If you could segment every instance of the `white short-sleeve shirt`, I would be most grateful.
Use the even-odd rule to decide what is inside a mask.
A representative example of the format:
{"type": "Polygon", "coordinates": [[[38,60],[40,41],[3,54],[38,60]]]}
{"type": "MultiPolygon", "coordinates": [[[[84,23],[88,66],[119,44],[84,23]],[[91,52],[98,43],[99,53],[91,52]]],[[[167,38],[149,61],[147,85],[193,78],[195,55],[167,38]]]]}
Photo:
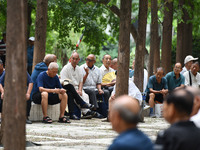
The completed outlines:
{"type": "MultiPolygon", "coordinates": [[[[200,86],[200,74],[197,72],[196,76],[195,76],[190,72],[192,84],[192,87],[199,88],[200,86]]],[[[183,75],[185,78],[185,84],[186,86],[190,86],[190,80],[189,75],[189,71],[186,71],[183,75]]]]}
{"type": "MultiPolygon", "coordinates": [[[[140,106],[142,103],[142,95],[140,91],[131,79],[130,77],[129,79],[129,83],[128,87],[129,85],[128,91],[128,95],[138,100],[139,100],[140,106]]],[[[112,94],[113,96],[115,94],[116,86],[115,84],[114,87],[112,94]]]]}
{"type": "MultiPolygon", "coordinates": [[[[94,65],[92,69],[89,68],[89,73],[85,82],[83,85],[83,89],[92,89],[90,88],[96,89],[97,84],[101,84],[102,80],[102,78],[100,70],[97,66],[94,65]]],[[[84,68],[88,68],[87,64],[84,64],[80,66],[83,74],[84,77],[86,73],[84,69],[84,68]]]]}
{"type": "Polygon", "coordinates": [[[107,69],[104,65],[103,63],[102,66],[100,68],[101,73],[102,77],[103,78],[105,74],[109,73],[110,72],[114,72],[114,69],[113,69],[109,67],[109,69],[107,69]]]}
{"type": "Polygon", "coordinates": [[[66,79],[70,79],[71,81],[70,83],[76,88],[74,89],[78,89],[79,84],[82,82],[83,82],[83,76],[81,68],[78,66],[75,67],[75,68],[70,64],[72,63],[69,63],[63,67],[60,73],[61,80],[60,78],[61,83],[66,79]]]}

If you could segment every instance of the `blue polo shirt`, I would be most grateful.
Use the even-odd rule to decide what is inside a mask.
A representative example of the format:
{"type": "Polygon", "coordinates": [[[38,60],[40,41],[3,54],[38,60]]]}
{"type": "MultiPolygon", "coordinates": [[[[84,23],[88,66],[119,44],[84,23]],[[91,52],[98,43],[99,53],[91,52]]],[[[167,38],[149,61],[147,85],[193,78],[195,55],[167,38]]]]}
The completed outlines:
{"type": "Polygon", "coordinates": [[[180,75],[178,79],[176,79],[176,77],[174,73],[174,71],[167,73],[165,77],[167,80],[168,87],[169,91],[170,91],[176,88],[177,87],[181,86],[183,84],[184,86],[185,82],[185,78],[182,74],[178,74],[180,75]]]}
{"type": "Polygon", "coordinates": [[[165,77],[162,78],[160,83],[157,82],[156,77],[154,74],[153,77],[152,75],[149,79],[149,83],[148,81],[147,87],[145,91],[145,92],[149,93],[151,91],[148,89],[152,88],[154,90],[159,91],[163,89],[168,89],[167,81],[165,77]]]}
{"type": "Polygon", "coordinates": [[[119,135],[113,142],[109,147],[108,150],[153,150],[153,145],[150,139],[141,131],[137,129],[131,129],[129,130],[124,132],[119,135]]]}

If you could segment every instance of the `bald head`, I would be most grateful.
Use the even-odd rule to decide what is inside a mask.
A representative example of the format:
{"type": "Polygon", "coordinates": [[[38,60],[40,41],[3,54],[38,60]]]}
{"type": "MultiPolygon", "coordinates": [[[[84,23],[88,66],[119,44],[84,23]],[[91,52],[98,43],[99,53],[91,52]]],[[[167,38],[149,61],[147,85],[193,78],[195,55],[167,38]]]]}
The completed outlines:
{"type": "Polygon", "coordinates": [[[114,58],[111,62],[111,63],[110,67],[115,70],[117,70],[117,58],[114,58]]]}
{"type": "Polygon", "coordinates": [[[199,88],[195,88],[190,86],[187,86],[186,89],[187,90],[191,92],[194,96],[194,100],[193,104],[194,102],[192,111],[191,116],[192,116],[196,115],[200,109],[200,92],[199,88]]]}
{"type": "Polygon", "coordinates": [[[48,67],[50,63],[53,62],[57,62],[57,58],[56,55],[52,54],[47,54],[44,58],[43,62],[44,62],[48,67]]]}
{"type": "Polygon", "coordinates": [[[123,95],[123,96],[118,97],[115,101],[113,105],[113,109],[117,109],[116,110],[120,109],[120,107],[122,107],[129,110],[130,111],[135,114],[138,114],[140,110],[140,106],[138,100],[135,99],[127,95],[123,95]]]}
{"type": "Polygon", "coordinates": [[[174,74],[177,75],[179,75],[182,70],[182,66],[180,62],[177,62],[175,65],[173,71],[174,69],[174,74]]]}
{"type": "Polygon", "coordinates": [[[90,54],[86,57],[89,58],[91,58],[96,61],[96,56],[94,54],[90,54]]]}
{"type": "Polygon", "coordinates": [[[93,54],[89,54],[86,59],[86,63],[88,67],[91,67],[95,64],[96,60],[96,56],[93,54]]]}
{"type": "Polygon", "coordinates": [[[110,108],[110,113],[109,117],[112,124],[113,129],[117,132],[120,133],[132,128],[136,128],[136,126],[139,121],[140,110],[140,106],[138,100],[135,99],[127,95],[125,95],[118,97],[113,103],[111,110],[110,108]]]}

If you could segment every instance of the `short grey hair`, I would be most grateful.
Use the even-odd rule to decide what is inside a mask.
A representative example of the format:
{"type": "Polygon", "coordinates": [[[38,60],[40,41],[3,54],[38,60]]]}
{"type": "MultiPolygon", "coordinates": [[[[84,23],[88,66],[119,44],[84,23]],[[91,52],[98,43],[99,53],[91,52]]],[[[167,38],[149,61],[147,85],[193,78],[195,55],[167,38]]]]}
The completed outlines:
{"type": "Polygon", "coordinates": [[[46,64],[50,64],[50,63],[55,61],[55,57],[57,57],[53,54],[47,54],[44,58],[43,62],[46,64]]]}
{"type": "Polygon", "coordinates": [[[48,69],[54,69],[54,68],[58,69],[59,67],[59,65],[55,62],[51,62],[48,67],[48,69]]]}

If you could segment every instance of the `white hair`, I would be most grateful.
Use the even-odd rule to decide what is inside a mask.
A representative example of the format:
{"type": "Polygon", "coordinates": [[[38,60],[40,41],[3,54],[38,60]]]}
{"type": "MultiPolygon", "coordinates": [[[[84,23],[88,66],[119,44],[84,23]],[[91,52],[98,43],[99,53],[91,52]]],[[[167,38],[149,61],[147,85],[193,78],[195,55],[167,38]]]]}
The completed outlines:
{"type": "Polygon", "coordinates": [[[55,62],[51,62],[48,67],[48,69],[53,69],[54,68],[58,69],[59,67],[59,65],[55,62]]]}

